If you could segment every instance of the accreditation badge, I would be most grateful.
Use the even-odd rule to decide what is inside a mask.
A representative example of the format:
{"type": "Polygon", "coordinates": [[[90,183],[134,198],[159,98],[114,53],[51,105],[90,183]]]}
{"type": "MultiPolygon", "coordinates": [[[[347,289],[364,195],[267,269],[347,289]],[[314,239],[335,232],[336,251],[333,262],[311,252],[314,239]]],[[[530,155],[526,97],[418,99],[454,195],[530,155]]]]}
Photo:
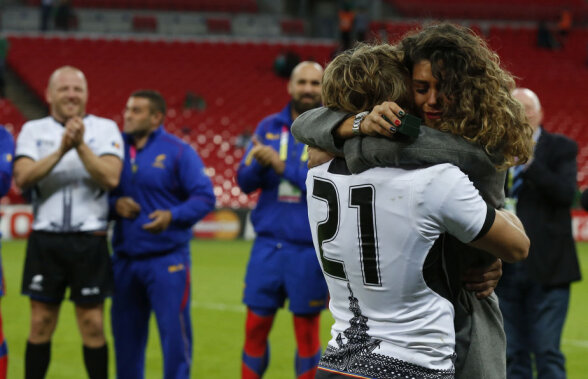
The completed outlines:
{"type": "MultiPolygon", "coordinates": [[[[279,185],[278,190],[278,202],[296,203],[301,203],[302,191],[287,180],[282,178],[279,185]]],[[[281,161],[286,162],[288,155],[288,151],[290,131],[287,125],[283,125],[280,137],[280,143],[279,156],[281,161]]]]}
{"type": "Polygon", "coordinates": [[[302,192],[299,188],[295,186],[286,179],[281,179],[278,189],[278,202],[296,203],[301,203],[302,192]]]}

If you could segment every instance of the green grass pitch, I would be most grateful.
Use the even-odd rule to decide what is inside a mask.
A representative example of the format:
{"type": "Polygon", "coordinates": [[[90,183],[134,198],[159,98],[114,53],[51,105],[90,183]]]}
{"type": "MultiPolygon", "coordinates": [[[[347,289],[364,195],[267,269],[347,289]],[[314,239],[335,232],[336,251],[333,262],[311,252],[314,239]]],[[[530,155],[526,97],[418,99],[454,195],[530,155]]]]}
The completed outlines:
{"type": "MultiPolygon", "coordinates": [[[[251,241],[198,241],[192,243],[193,268],[192,273],[192,315],[194,335],[193,378],[209,378],[230,379],[239,377],[241,349],[244,335],[245,308],[241,303],[244,273],[251,241]]],[[[20,284],[25,247],[25,241],[4,241],[2,248],[4,271],[8,294],[2,300],[2,310],[5,334],[9,350],[9,378],[23,378],[25,344],[29,327],[29,299],[20,295],[20,284]]],[[[588,369],[588,329],[586,319],[588,312],[588,281],[573,284],[571,303],[562,343],[567,359],[568,378],[573,379],[584,378],[588,369]]],[[[75,321],[72,303],[68,301],[63,304],[57,329],[52,345],[52,357],[47,379],[77,379],[86,377],[82,359],[81,342],[75,321]]],[[[294,378],[294,340],[291,315],[282,309],[278,314],[270,338],[271,348],[271,362],[265,377],[271,379],[294,378]]],[[[146,379],[162,378],[162,364],[157,330],[152,319],[147,355],[146,379]]],[[[108,312],[111,305],[106,302],[106,331],[110,346],[110,373],[114,379],[114,358],[108,312]]],[[[324,312],[321,324],[321,340],[324,345],[329,338],[329,330],[332,320],[328,312],[324,312]]],[[[578,248],[584,274],[588,274],[588,243],[579,243],[578,248]]]]}

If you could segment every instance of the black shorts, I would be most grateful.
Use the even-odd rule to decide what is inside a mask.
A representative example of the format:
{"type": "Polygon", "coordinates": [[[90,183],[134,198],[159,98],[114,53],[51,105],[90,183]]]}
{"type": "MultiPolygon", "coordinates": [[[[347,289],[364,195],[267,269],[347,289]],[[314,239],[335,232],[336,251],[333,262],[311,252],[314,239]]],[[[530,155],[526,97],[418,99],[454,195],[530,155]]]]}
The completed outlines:
{"type": "Polygon", "coordinates": [[[52,233],[37,231],[33,231],[28,240],[22,284],[22,293],[35,300],[52,303],[58,303],[62,301],[67,287],[70,288],[70,300],[77,304],[91,304],[103,302],[105,298],[112,294],[113,284],[112,266],[107,243],[106,235],[95,235],[91,233],[52,233]]]}

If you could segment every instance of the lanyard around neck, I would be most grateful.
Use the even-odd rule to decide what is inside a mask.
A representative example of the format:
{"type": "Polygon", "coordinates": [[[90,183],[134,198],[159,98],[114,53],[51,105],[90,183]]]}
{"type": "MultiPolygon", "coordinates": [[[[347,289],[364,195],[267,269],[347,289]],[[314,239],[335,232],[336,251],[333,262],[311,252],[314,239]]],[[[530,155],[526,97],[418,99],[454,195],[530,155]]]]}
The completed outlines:
{"type": "Polygon", "coordinates": [[[135,146],[131,144],[129,152],[131,165],[133,175],[137,170],[137,166],[136,161],[137,150],[135,146]]]}
{"type": "MultiPolygon", "coordinates": [[[[284,125],[281,132],[280,138],[280,142],[279,157],[281,161],[286,161],[288,153],[288,146],[290,134],[288,127],[284,125]]],[[[307,146],[305,145],[302,152],[300,159],[303,162],[308,160],[308,153],[307,146]]]]}
{"type": "Polygon", "coordinates": [[[281,161],[286,161],[288,153],[288,147],[289,137],[290,133],[287,126],[283,125],[280,137],[280,142],[279,157],[281,161]]]}

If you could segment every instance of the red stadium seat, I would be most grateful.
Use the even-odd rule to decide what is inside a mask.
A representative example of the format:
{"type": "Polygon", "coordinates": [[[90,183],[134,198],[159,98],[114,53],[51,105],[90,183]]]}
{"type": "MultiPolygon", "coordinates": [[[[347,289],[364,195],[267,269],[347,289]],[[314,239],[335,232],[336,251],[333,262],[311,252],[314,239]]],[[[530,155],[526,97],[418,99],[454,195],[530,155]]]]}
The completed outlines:
{"type": "Polygon", "coordinates": [[[219,17],[210,17],[206,19],[207,28],[209,32],[215,34],[227,34],[231,32],[231,21],[229,18],[219,17]]]}
{"type": "Polygon", "coordinates": [[[280,23],[282,34],[288,36],[302,36],[305,34],[305,30],[304,21],[300,19],[286,19],[281,21],[280,23]]]}
{"type": "Polygon", "coordinates": [[[157,32],[157,17],[150,15],[134,15],[132,21],[133,30],[136,32],[157,32]]]}

